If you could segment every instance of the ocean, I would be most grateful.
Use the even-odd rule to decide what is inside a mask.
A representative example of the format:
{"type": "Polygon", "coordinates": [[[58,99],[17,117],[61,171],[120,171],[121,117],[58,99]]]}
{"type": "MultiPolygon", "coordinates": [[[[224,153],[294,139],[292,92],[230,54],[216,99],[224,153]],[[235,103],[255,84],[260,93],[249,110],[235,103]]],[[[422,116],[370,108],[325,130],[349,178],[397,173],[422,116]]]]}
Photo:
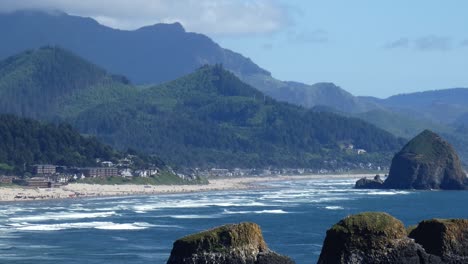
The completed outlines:
{"type": "Polygon", "coordinates": [[[382,211],[390,213],[408,225],[413,225],[424,219],[437,218],[468,218],[468,191],[407,191],[385,190],[356,190],[352,188],[356,180],[348,179],[323,179],[261,183],[263,189],[149,196],[115,197],[5,203],[0,203],[0,263],[37,263],[63,264],[78,263],[82,264],[121,263],[146,264],[151,263],[166,263],[175,240],[186,235],[224,224],[251,221],[260,225],[267,243],[271,249],[291,257],[299,264],[316,263],[327,229],[347,215],[365,211],[382,211]]]}

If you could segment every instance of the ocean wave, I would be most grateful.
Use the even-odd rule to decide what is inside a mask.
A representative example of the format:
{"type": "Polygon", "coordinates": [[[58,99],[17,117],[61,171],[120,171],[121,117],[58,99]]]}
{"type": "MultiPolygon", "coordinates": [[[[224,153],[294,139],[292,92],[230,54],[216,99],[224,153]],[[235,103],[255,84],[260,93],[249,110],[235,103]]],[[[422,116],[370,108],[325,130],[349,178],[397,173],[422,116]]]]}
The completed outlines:
{"type": "Polygon", "coordinates": [[[24,223],[20,225],[16,225],[14,229],[21,231],[56,231],[72,229],[90,229],[115,230],[137,230],[146,229],[153,226],[153,225],[144,222],[126,223],[100,222],[81,222],[77,223],[71,223],[49,224],[34,224],[24,223]]]}
{"type": "Polygon", "coordinates": [[[341,206],[326,206],[325,209],[330,210],[342,210],[345,208],[341,206]]]}
{"type": "Polygon", "coordinates": [[[410,194],[410,192],[406,191],[371,191],[364,194],[371,195],[393,195],[404,194],[402,195],[406,194],[410,194]]]}
{"type": "Polygon", "coordinates": [[[290,212],[287,212],[281,209],[276,209],[278,210],[270,210],[252,211],[234,211],[224,210],[223,214],[287,214],[290,212]]]}
{"type": "Polygon", "coordinates": [[[97,229],[106,230],[139,230],[146,229],[153,226],[153,225],[147,223],[141,222],[137,222],[133,223],[125,223],[121,224],[111,223],[107,225],[102,225],[94,227],[97,229]]]}
{"type": "Polygon", "coordinates": [[[196,201],[190,200],[192,201],[187,201],[183,200],[183,201],[170,202],[166,203],[151,204],[139,205],[133,206],[134,212],[140,213],[144,213],[149,211],[153,211],[161,209],[171,209],[175,208],[186,209],[196,208],[219,207],[259,207],[268,206],[267,204],[259,202],[253,201],[247,201],[243,200],[235,201],[196,201]]]}
{"type": "Polygon", "coordinates": [[[34,222],[54,220],[69,220],[76,219],[99,218],[103,218],[113,216],[117,214],[114,210],[109,212],[103,212],[85,213],[65,212],[51,213],[47,213],[42,215],[38,215],[18,217],[14,217],[9,219],[10,221],[19,222],[34,222]]]}
{"type": "Polygon", "coordinates": [[[340,197],[323,197],[313,200],[309,201],[312,203],[319,203],[333,201],[341,201],[352,200],[352,198],[346,197],[342,197],[338,196],[340,197]]]}
{"type": "Polygon", "coordinates": [[[189,215],[168,215],[164,217],[168,217],[176,219],[208,219],[219,218],[222,216],[220,215],[198,215],[193,214],[189,215]]]}

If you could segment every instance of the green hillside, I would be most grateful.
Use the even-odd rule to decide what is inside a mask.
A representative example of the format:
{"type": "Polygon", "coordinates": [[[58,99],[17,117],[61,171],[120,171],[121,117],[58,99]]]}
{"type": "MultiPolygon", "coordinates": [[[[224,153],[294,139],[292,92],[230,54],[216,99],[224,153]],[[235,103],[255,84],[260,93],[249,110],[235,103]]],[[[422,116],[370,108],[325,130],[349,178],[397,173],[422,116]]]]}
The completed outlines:
{"type": "Polygon", "coordinates": [[[158,84],[176,79],[192,72],[205,64],[222,64],[225,68],[234,73],[242,80],[277,100],[308,107],[326,103],[333,107],[342,111],[351,112],[367,111],[374,108],[375,106],[359,99],[333,84],[322,84],[310,85],[294,82],[287,82],[276,79],[266,70],[261,68],[250,59],[240,54],[222,47],[207,36],[191,32],[186,32],[180,23],[168,24],[159,24],[148,26],[135,30],[119,30],[107,27],[90,18],[68,15],[62,12],[53,13],[28,10],[8,13],[0,13],[0,35],[9,36],[3,39],[0,48],[0,59],[7,57],[25,50],[51,44],[61,46],[114,73],[124,74],[137,84],[158,84]]]}
{"type": "Polygon", "coordinates": [[[404,143],[387,132],[358,119],[343,117],[330,113],[319,113],[285,103],[280,103],[241,81],[221,66],[204,66],[193,73],[171,82],[149,88],[139,89],[129,84],[124,77],[116,77],[108,73],[65,50],[55,47],[46,47],[11,57],[0,63],[0,90],[2,103],[8,101],[8,105],[0,107],[1,112],[48,120],[66,121],[83,133],[94,136],[121,150],[130,148],[159,156],[174,165],[205,167],[217,166],[226,167],[261,167],[266,166],[289,167],[338,167],[370,162],[387,165],[393,152],[404,143]],[[356,152],[342,150],[347,143],[366,150],[367,154],[358,156],[356,152]]]}
{"type": "Polygon", "coordinates": [[[10,113],[33,118],[53,118],[67,114],[76,114],[79,110],[124,96],[131,92],[134,88],[127,86],[128,82],[124,77],[110,75],[100,68],[86,61],[67,51],[57,47],[46,47],[28,51],[8,58],[0,62],[0,111],[4,113],[10,113]]]}
{"type": "Polygon", "coordinates": [[[176,164],[194,166],[228,166],[255,167],[272,165],[281,167],[294,166],[324,166],[324,160],[333,160],[339,166],[349,162],[367,161],[388,162],[389,155],[403,143],[390,134],[357,119],[341,117],[330,113],[316,113],[303,108],[276,101],[241,81],[235,76],[218,65],[202,67],[194,73],[169,83],[143,90],[139,96],[114,103],[101,105],[82,113],[74,120],[74,124],[86,133],[95,134],[107,142],[122,148],[131,146],[149,153],[156,153],[166,160],[176,164]],[[345,142],[367,150],[370,154],[362,156],[342,151],[339,146],[345,142]]]}
{"type": "Polygon", "coordinates": [[[99,142],[94,138],[86,138],[82,136],[68,125],[63,125],[45,124],[29,119],[20,118],[10,115],[0,115],[0,157],[0,171],[22,173],[27,166],[35,164],[52,164],[72,166],[89,166],[96,165],[96,159],[114,160],[124,155],[99,142]]]}

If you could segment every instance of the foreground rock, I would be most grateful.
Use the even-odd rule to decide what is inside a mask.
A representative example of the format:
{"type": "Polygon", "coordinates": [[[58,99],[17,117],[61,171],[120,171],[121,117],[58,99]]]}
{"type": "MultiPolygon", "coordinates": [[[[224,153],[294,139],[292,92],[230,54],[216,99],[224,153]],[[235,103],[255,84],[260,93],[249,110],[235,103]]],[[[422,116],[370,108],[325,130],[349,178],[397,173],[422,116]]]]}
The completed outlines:
{"type": "Polygon", "coordinates": [[[457,154],[451,145],[436,134],[427,129],[406,144],[401,151],[394,156],[391,166],[388,178],[382,184],[374,180],[361,179],[356,184],[355,188],[378,189],[434,189],[457,190],[467,189],[468,184],[466,176],[461,166],[460,160],[457,154]]]}
{"type": "Polygon", "coordinates": [[[334,225],[327,233],[318,264],[331,264],[338,263],[347,264],[370,263],[382,264],[399,263],[403,264],[468,263],[468,220],[460,219],[423,221],[408,235],[403,223],[386,213],[380,213],[371,212],[349,216],[334,225]]]}
{"type": "Polygon", "coordinates": [[[468,263],[468,219],[450,219],[446,220],[440,219],[434,219],[421,222],[414,230],[412,230],[409,236],[415,240],[415,242],[423,246],[428,253],[441,257],[444,263],[468,263]]]}
{"type": "MultiPolygon", "coordinates": [[[[391,216],[385,213],[363,213],[348,217],[340,221],[327,231],[326,237],[318,263],[322,264],[343,263],[417,263],[420,258],[429,261],[430,255],[426,254],[423,248],[415,243],[408,237],[403,223],[391,216]]],[[[437,262],[421,262],[424,263],[439,263],[437,262]]]]}
{"type": "Polygon", "coordinates": [[[191,235],[175,241],[168,264],[265,264],[293,264],[294,262],[287,257],[278,254],[270,250],[267,246],[263,238],[260,227],[256,224],[252,223],[241,223],[222,226],[214,229],[191,235]]]}

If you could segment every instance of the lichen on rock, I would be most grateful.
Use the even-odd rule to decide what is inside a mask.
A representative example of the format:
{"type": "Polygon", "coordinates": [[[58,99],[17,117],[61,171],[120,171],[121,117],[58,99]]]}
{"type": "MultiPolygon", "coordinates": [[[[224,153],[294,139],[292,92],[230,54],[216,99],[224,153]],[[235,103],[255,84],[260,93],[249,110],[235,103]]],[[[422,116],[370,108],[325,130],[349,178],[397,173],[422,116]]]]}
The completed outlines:
{"type": "Polygon", "coordinates": [[[174,242],[173,248],[167,264],[217,264],[221,263],[226,264],[290,264],[294,263],[290,258],[280,255],[270,250],[265,243],[260,227],[254,223],[242,223],[238,224],[232,224],[226,225],[184,237],[174,242]]]}
{"type": "Polygon", "coordinates": [[[441,257],[446,263],[468,263],[468,219],[434,219],[430,220],[426,220],[419,223],[417,227],[410,232],[409,237],[414,239],[416,243],[422,245],[428,253],[441,257]]]}
{"type": "Polygon", "coordinates": [[[407,232],[405,227],[402,222],[386,213],[372,212],[368,212],[355,215],[349,216],[335,224],[327,233],[318,263],[321,264],[347,264],[370,263],[382,264],[399,263],[403,264],[410,263],[441,263],[440,258],[426,253],[423,247],[407,237],[407,232]]]}

